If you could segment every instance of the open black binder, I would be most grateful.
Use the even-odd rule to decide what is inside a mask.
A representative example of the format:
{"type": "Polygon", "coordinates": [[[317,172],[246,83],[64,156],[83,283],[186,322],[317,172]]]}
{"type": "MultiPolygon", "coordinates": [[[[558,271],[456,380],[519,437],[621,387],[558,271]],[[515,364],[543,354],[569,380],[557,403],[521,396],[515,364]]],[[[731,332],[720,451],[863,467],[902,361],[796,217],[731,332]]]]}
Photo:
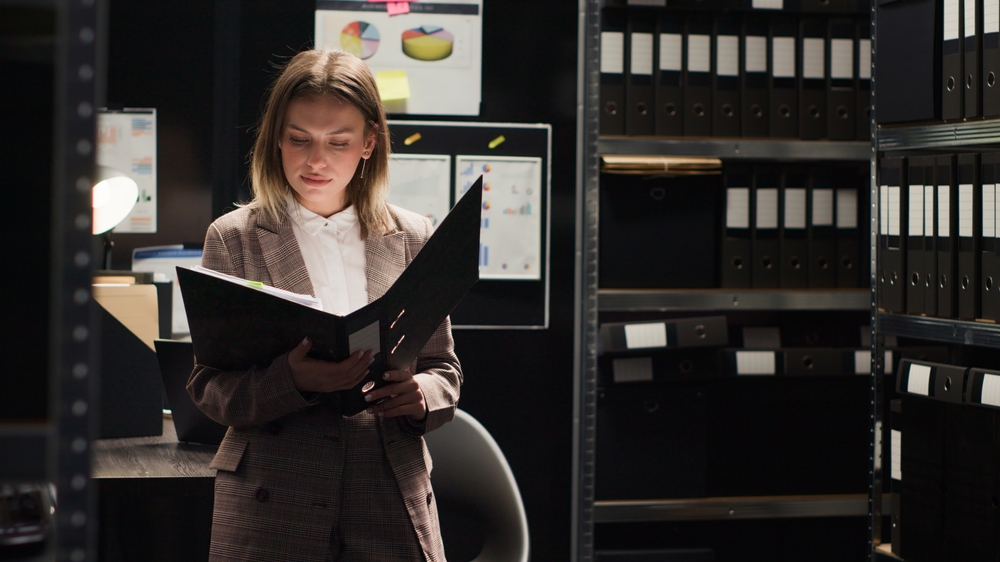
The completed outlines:
{"type": "Polygon", "coordinates": [[[266,365],[276,357],[292,349],[307,335],[314,341],[310,356],[325,360],[342,361],[354,351],[372,349],[376,352],[367,377],[353,389],[337,392],[343,415],[353,415],[365,409],[364,391],[383,386],[382,374],[387,370],[407,368],[436,330],[479,278],[480,228],[483,180],[481,176],[452,209],[403,273],[382,297],[345,316],[335,315],[286,300],[246,285],[237,284],[203,273],[178,267],[177,272],[198,364],[225,371],[242,371],[257,365],[266,365]]]}

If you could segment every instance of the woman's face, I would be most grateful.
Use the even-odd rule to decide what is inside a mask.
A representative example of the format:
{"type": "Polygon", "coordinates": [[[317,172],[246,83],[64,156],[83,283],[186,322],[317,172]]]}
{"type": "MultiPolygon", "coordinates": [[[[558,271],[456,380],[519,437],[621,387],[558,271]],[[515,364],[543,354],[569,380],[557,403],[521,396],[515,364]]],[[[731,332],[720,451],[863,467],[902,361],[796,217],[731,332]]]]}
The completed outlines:
{"type": "Polygon", "coordinates": [[[284,174],[298,201],[312,212],[327,217],[348,207],[346,188],[353,177],[362,157],[367,158],[375,143],[375,131],[365,134],[365,121],[361,112],[352,104],[331,95],[315,95],[293,100],[288,104],[279,141],[279,146],[284,174]]]}

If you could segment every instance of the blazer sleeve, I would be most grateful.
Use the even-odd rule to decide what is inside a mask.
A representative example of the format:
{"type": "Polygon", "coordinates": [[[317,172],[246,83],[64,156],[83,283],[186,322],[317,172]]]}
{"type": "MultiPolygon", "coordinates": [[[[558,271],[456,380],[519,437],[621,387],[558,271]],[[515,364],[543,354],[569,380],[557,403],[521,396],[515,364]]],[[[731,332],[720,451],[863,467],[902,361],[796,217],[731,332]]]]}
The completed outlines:
{"type": "MultiPolygon", "coordinates": [[[[193,401],[208,417],[221,424],[236,427],[258,426],[313,405],[316,400],[310,400],[294,387],[286,353],[275,358],[269,365],[256,367],[244,372],[216,370],[199,364],[196,357],[194,367],[187,384],[187,390],[193,401]]],[[[237,229],[225,229],[226,235],[214,222],[207,232],[201,266],[235,276],[244,277],[242,239],[237,229]]]]}
{"type": "MultiPolygon", "coordinates": [[[[428,410],[427,418],[421,422],[412,422],[409,417],[404,417],[402,424],[405,430],[416,435],[420,435],[438,428],[453,419],[460,395],[460,388],[464,379],[460,363],[455,353],[449,316],[438,328],[422,349],[416,360],[414,376],[422,391],[428,410]]],[[[432,235],[432,227],[431,222],[424,217],[423,243],[432,235]]]]}

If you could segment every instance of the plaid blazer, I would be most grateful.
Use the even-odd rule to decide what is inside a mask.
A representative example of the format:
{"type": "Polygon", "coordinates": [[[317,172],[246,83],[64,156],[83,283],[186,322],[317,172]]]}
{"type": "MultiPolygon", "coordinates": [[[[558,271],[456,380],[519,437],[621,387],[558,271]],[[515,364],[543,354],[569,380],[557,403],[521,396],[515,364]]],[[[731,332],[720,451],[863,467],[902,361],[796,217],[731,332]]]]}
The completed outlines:
{"type": "MultiPolygon", "coordinates": [[[[343,467],[340,414],[317,399],[295,390],[285,354],[267,366],[244,372],[221,372],[196,364],[186,387],[193,400],[211,419],[230,427],[210,467],[218,469],[212,540],[212,560],[325,560],[339,501],[337,488],[343,467]]],[[[453,419],[463,377],[454,349],[449,320],[445,320],[428,342],[412,368],[429,409],[425,423],[415,424],[405,417],[379,419],[385,452],[427,562],[445,561],[430,477],[432,465],[422,435],[453,419]]],[[[242,208],[217,219],[207,230],[202,266],[298,293],[314,294],[289,218],[273,222],[253,208],[242,208]]],[[[370,235],[365,244],[367,288],[370,301],[383,295],[433,233],[429,221],[420,215],[388,205],[396,229],[384,236],[370,235]]]]}

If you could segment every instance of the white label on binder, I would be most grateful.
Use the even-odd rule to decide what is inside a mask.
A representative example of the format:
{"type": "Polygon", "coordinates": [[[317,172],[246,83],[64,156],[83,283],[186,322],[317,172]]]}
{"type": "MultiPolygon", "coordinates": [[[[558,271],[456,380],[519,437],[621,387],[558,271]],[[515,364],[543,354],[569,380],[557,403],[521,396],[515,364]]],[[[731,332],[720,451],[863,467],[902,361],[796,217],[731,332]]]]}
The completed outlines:
{"type": "Polygon", "coordinates": [[[975,37],[976,33],[976,6],[977,2],[968,0],[964,0],[965,11],[964,28],[964,37],[975,37]]]}
{"type": "Polygon", "coordinates": [[[836,215],[837,228],[842,229],[853,229],[857,228],[857,217],[858,213],[857,200],[857,190],[853,189],[838,189],[836,193],[837,201],[837,217],[836,215]]]}
{"type": "Polygon", "coordinates": [[[987,184],[983,186],[982,200],[983,206],[983,219],[982,236],[985,238],[996,238],[996,204],[995,200],[996,188],[996,184],[987,184]]]}
{"type": "Polygon", "coordinates": [[[795,78],[796,74],[795,41],[795,37],[772,37],[772,76],[778,78],[795,78]]]}
{"type": "Polygon", "coordinates": [[[381,352],[380,339],[379,322],[376,321],[357,331],[348,335],[350,352],[352,354],[358,351],[366,351],[371,350],[373,354],[381,352]]]}
{"type": "Polygon", "coordinates": [[[888,232],[889,218],[889,209],[888,186],[880,186],[879,191],[880,198],[879,209],[880,213],[879,230],[880,235],[886,236],[890,233],[888,232]]]}
{"type": "Polygon", "coordinates": [[[930,236],[934,235],[934,186],[924,186],[924,198],[925,202],[924,215],[925,224],[924,229],[925,235],[930,236]]]}
{"type": "Polygon", "coordinates": [[[983,17],[984,34],[995,33],[1000,33],[1000,0],[984,0],[983,17]]]}
{"type": "Polygon", "coordinates": [[[810,79],[825,79],[825,57],[824,46],[825,40],[822,38],[803,38],[803,78],[810,79]]]}
{"type": "Polygon", "coordinates": [[[901,209],[900,192],[900,187],[891,185],[888,189],[889,193],[889,218],[888,235],[892,236],[896,236],[900,235],[900,213],[901,209]]]}
{"type": "Polygon", "coordinates": [[[783,10],[783,0],[752,0],[751,5],[753,9],[766,9],[783,10]]]}
{"type": "Polygon", "coordinates": [[[871,354],[870,350],[855,350],[854,362],[855,364],[854,370],[855,374],[862,375],[870,374],[871,370],[871,354]]]}
{"type": "Polygon", "coordinates": [[[749,188],[727,188],[726,225],[727,228],[749,228],[749,188]]]}
{"type": "Polygon", "coordinates": [[[659,347],[667,347],[667,338],[666,327],[664,323],[644,323],[642,324],[628,324],[624,326],[626,345],[627,349],[633,349],[659,347]]]}
{"type": "Polygon", "coordinates": [[[853,79],[854,75],[853,62],[854,62],[853,51],[853,39],[831,39],[831,66],[830,73],[832,79],[853,79]]]}
{"type": "Polygon", "coordinates": [[[767,73],[767,38],[762,36],[747,36],[745,39],[745,68],[746,72],[758,72],[767,73]]]}
{"type": "Polygon", "coordinates": [[[787,229],[806,229],[806,190],[802,188],[785,188],[784,227],[787,229]]]}
{"type": "Polygon", "coordinates": [[[1000,376],[992,374],[984,374],[983,380],[981,404],[1000,407],[1000,376]]]}
{"type": "Polygon", "coordinates": [[[891,480],[902,481],[901,461],[901,431],[897,430],[891,430],[891,441],[890,445],[891,451],[891,480]]]}
{"type": "Polygon", "coordinates": [[[601,32],[601,73],[610,74],[619,74],[623,73],[624,67],[624,33],[620,32],[601,32]]]}
{"type": "Polygon", "coordinates": [[[717,37],[716,70],[718,76],[739,76],[739,36],[720,35],[717,37]]]}
{"type": "Polygon", "coordinates": [[[667,34],[660,34],[659,55],[659,66],[660,70],[669,71],[682,71],[682,35],[669,33],[667,34]]]}
{"type": "Polygon", "coordinates": [[[711,72],[711,35],[692,34],[688,36],[688,72],[711,72]]]}
{"type": "Polygon", "coordinates": [[[938,213],[938,229],[937,236],[946,238],[950,236],[950,185],[938,185],[938,199],[937,203],[938,213]]]}
{"type": "Polygon", "coordinates": [[[651,357],[638,357],[636,358],[621,358],[613,360],[613,380],[615,383],[649,381],[653,381],[653,369],[651,357]]]}
{"type": "Polygon", "coordinates": [[[871,80],[871,39],[859,39],[859,71],[858,78],[864,80],[871,80]]]}
{"type": "Polygon", "coordinates": [[[959,0],[944,0],[943,7],[943,41],[956,40],[959,38],[959,0]]]}
{"type": "Polygon", "coordinates": [[[961,184],[959,187],[958,210],[958,228],[960,237],[973,237],[973,185],[969,184],[961,184]]]}
{"type": "MultiPolygon", "coordinates": [[[[884,374],[893,374],[893,365],[894,367],[893,352],[890,350],[886,350],[884,353],[884,374]]],[[[887,345],[888,343],[888,336],[887,338],[887,345]]]]}
{"type": "Polygon", "coordinates": [[[652,75],[653,71],[653,33],[631,33],[631,47],[630,68],[631,74],[642,75],[652,75]]]}
{"type": "Polygon", "coordinates": [[[812,226],[834,226],[834,189],[813,189],[812,214],[812,226]]]}
{"type": "Polygon", "coordinates": [[[775,353],[772,351],[736,351],[736,367],[738,375],[772,375],[776,374],[776,366],[775,353]]]}
{"type": "Polygon", "coordinates": [[[915,185],[909,185],[909,215],[908,236],[924,236],[924,221],[920,220],[916,220],[916,217],[923,217],[924,211],[923,186],[915,185]]]}
{"type": "Polygon", "coordinates": [[[909,370],[909,376],[907,386],[907,393],[929,396],[930,392],[930,383],[931,367],[926,365],[911,364],[909,370]]]}
{"type": "Polygon", "coordinates": [[[778,188],[764,188],[756,190],[756,220],[755,225],[757,229],[774,229],[778,228],[778,188]]]}

